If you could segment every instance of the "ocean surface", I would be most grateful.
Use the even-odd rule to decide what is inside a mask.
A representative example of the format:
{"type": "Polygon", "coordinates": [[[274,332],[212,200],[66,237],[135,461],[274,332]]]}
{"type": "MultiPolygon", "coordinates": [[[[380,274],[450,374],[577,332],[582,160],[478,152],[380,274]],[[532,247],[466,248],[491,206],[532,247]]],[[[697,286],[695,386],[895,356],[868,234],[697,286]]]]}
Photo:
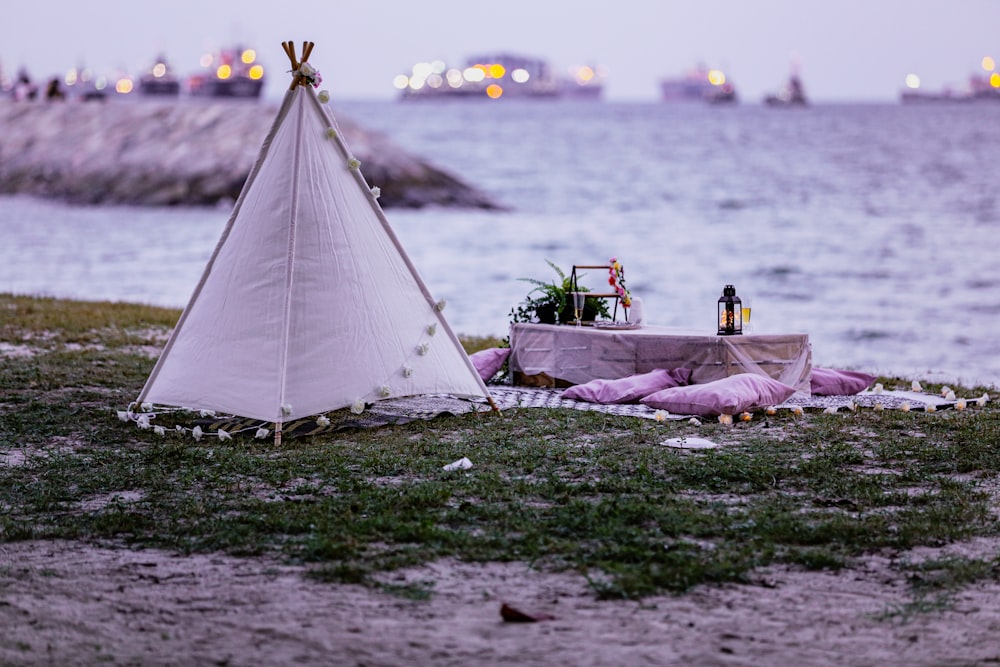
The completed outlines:
{"type": "MultiPolygon", "coordinates": [[[[602,264],[615,255],[624,265],[627,286],[641,299],[648,323],[714,330],[716,303],[726,283],[753,299],[752,329],[759,333],[807,332],[812,343],[814,364],[937,381],[1000,386],[1000,280],[998,242],[1000,231],[1000,105],[819,105],[804,109],[775,109],[754,105],[715,107],[656,104],[537,102],[507,103],[343,102],[333,108],[492,195],[507,211],[387,209],[387,215],[431,292],[448,303],[445,315],[457,333],[506,336],[510,311],[532,287],[520,278],[559,279],[546,260],[569,272],[573,264],[602,264]]],[[[82,207],[23,197],[0,197],[0,292],[130,301],[182,307],[187,301],[227,220],[229,209],[147,209],[123,207],[82,207]]],[[[590,270],[582,283],[599,288],[607,275],[590,270]]]]}

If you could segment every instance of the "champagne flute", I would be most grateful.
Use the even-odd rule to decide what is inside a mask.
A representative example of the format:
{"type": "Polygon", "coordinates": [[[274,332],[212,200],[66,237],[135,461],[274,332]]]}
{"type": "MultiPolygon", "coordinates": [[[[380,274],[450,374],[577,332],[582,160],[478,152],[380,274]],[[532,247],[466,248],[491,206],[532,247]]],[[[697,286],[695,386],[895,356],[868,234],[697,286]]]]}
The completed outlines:
{"type": "Polygon", "coordinates": [[[741,313],[743,330],[748,332],[752,328],[750,327],[752,304],[752,297],[741,297],[741,313]]]}
{"type": "Polygon", "coordinates": [[[586,293],[582,292],[573,292],[571,293],[573,301],[575,320],[576,326],[581,326],[581,321],[586,297],[586,293]]]}

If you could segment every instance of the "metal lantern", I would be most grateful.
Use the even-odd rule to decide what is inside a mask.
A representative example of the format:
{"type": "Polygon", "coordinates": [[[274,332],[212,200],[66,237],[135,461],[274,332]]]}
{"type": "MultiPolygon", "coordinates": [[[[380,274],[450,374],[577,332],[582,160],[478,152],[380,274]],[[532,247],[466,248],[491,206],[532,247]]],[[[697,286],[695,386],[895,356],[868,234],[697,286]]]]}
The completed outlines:
{"type": "Polygon", "coordinates": [[[742,334],[742,307],[740,297],[736,295],[736,291],[733,285],[726,285],[723,290],[722,295],[718,301],[718,335],[738,335],[742,334]]]}

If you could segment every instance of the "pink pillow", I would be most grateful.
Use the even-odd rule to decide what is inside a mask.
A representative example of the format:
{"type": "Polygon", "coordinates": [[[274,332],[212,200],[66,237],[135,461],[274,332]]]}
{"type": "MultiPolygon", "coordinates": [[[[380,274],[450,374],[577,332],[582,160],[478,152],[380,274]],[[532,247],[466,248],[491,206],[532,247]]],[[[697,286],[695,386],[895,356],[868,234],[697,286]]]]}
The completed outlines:
{"type": "Polygon", "coordinates": [[[563,392],[562,397],[564,398],[604,404],[614,404],[636,402],[641,398],[660,390],[685,384],[690,380],[691,371],[687,369],[658,369],[650,372],[618,379],[596,379],[586,383],[570,387],[563,392]]]}
{"type": "Polygon", "coordinates": [[[812,368],[811,375],[811,393],[815,395],[854,395],[868,388],[877,377],[856,371],[837,370],[821,368],[812,368]]]}
{"type": "Polygon", "coordinates": [[[734,415],[766,406],[780,404],[795,393],[795,389],[767,376],[746,373],[731,376],[707,383],[664,389],[642,399],[641,403],[655,409],[661,409],[678,414],[689,414],[701,416],[712,416],[722,414],[734,415]]]}
{"type": "Polygon", "coordinates": [[[511,352],[510,348],[492,348],[472,353],[469,357],[477,371],[484,382],[489,381],[501,368],[511,352]]]}

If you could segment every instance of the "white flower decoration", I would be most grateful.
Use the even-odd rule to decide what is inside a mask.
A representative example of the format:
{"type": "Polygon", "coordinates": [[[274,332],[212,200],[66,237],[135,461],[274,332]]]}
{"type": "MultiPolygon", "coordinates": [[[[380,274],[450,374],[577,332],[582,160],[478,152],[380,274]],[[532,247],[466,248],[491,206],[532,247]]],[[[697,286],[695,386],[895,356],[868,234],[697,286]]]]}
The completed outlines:
{"type": "Polygon", "coordinates": [[[873,392],[876,394],[882,394],[884,389],[883,385],[880,383],[876,383],[873,388],[873,392]]]}
{"type": "Polygon", "coordinates": [[[366,405],[364,399],[358,399],[353,402],[350,409],[352,413],[357,414],[361,414],[364,410],[366,405]]]}
{"type": "Polygon", "coordinates": [[[352,158],[348,161],[348,165],[351,170],[359,170],[361,163],[359,159],[352,158]]]}
{"type": "Polygon", "coordinates": [[[900,410],[904,412],[909,412],[911,408],[910,404],[909,402],[905,402],[900,406],[900,410]]]}
{"type": "Polygon", "coordinates": [[[775,406],[768,406],[765,410],[765,414],[769,416],[774,416],[777,412],[777,410],[775,406]]]}
{"type": "Polygon", "coordinates": [[[791,409],[792,414],[797,416],[801,416],[805,413],[804,412],[803,408],[800,406],[793,406],[791,409]]]}
{"type": "Polygon", "coordinates": [[[949,390],[949,391],[943,394],[945,399],[948,400],[953,401],[957,398],[956,394],[953,390],[949,390]]]}
{"type": "Polygon", "coordinates": [[[371,189],[371,192],[374,198],[377,199],[380,197],[381,193],[381,188],[377,186],[373,186],[371,189]]]}
{"type": "Polygon", "coordinates": [[[837,408],[832,406],[824,409],[823,413],[826,414],[836,414],[837,412],[837,408]]]}
{"type": "Polygon", "coordinates": [[[732,415],[720,414],[718,418],[719,423],[725,425],[730,425],[733,423],[733,419],[732,415]]]}
{"type": "Polygon", "coordinates": [[[669,416],[669,412],[665,410],[656,410],[654,414],[654,419],[659,422],[665,422],[669,416]]]}
{"type": "Polygon", "coordinates": [[[177,425],[175,426],[175,430],[178,434],[179,433],[183,434],[185,430],[181,425],[177,425]]]}
{"type": "Polygon", "coordinates": [[[148,412],[152,411],[153,407],[151,403],[149,402],[144,402],[140,405],[140,409],[144,412],[148,412]]]}
{"type": "Polygon", "coordinates": [[[925,406],[925,412],[936,412],[936,406],[932,404],[929,404],[925,406]]]}
{"type": "Polygon", "coordinates": [[[281,407],[281,411],[282,415],[287,417],[287,416],[291,415],[292,411],[292,407],[291,405],[286,403],[286,404],[282,405],[281,407]]]}
{"type": "Polygon", "coordinates": [[[413,368],[408,366],[403,366],[402,371],[402,375],[406,378],[408,378],[412,376],[413,372],[413,368]]]}
{"type": "Polygon", "coordinates": [[[330,425],[330,419],[324,415],[320,415],[316,421],[318,426],[322,427],[326,427],[330,425]]]}
{"type": "Polygon", "coordinates": [[[416,350],[419,356],[425,356],[429,351],[429,343],[423,342],[417,346],[416,350]]]}
{"type": "Polygon", "coordinates": [[[262,439],[267,438],[270,432],[267,428],[260,427],[256,431],[254,437],[257,439],[262,439]]]}
{"type": "Polygon", "coordinates": [[[942,396],[942,397],[946,397],[948,393],[952,391],[951,388],[945,385],[941,388],[940,392],[942,396]]]}
{"type": "Polygon", "coordinates": [[[137,426],[141,429],[146,430],[150,428],[150,423],[148,415],[140,415],[136,420],[137,426]]]}
{"type": "Polygon", "coordinates": [[[216,415],[214,411],[204,409],[199,411],[199,415],[203,418],[208,417],[215,417],[216,415]]]}
{"type": "Polygon", "coordinates": [[[984,393],[978,400],[977,402],[980,407],[985,406],[985,405],[990,399],[990,397],[988,393],[984,393]]]}
{"type": "Polygon", "coordinates": [[[701,421],[694,417],[693,417],[688,420],[688,424],[695,426],[701,426],[701,421]]]}
{"type": "Polygon", "coordinates": [[[884,410],[884,406],[880,403],[876,403],[874,406],[874,410],[876,411],[880,411],[884,410]]]}
{"type": "Polygon", "coordinates": [[[922,387],[919,381],[915,380],[913,380],[911,384],[911,390],[915,392],[920,392],[922,391],[922,387]]]}
{"type": "Polygon", "coordinates": [[[155,426],[153,429],[154,433],[159,436],[164,436],[166,433],[166,429],[162,426],[155,426]]]}
{"type": "Polygon", "coordinates": [[[118,410],[120,411],[117,411],[117,415],[118,419],[124,422],[130,421],[129,420],[129,413],[130,412],[118,410]]]}
{"type": "Polygon", "coordinates": [[[966,400],[963,398],[956,400],[955,409],[959,411],[965,410],[967,406],[966,400]]]}
{"type": "Polygon", "coordinates": [[[200,441],[203,435],[203,432],[200,426],[195,426],[192,432],[192,436],[196,441],[200,441]]]}
{"type": "Polygon", "coordinates": [[[440,300],[435,303],[435,309],[439,312],[443,311],[446,305],[446,301],[443,299],[440,300]]]}
{"type": "Polygon", "coordinates": [[[437,325],[436,324],[432,324],[428,326],[427,326],[426,330],[428,335],[432,337],[436,334],[437,329],[437,325]]]}
{"type": "Polygon", "coordinates": [[[232,436],[225,430],[220,428],[217,432],[218,437],[220,441],[232,440],[232,436]]]}
{"type": "Polygon", "coordinates": [[[744,412],[740,414],[740,421],[747,422],[751,421],[752,419],[752,414],[749,412],[744,412]]]}
{"type": "Polygon", "coordinates": [[[384,398],[388,398],[392,394],[390,386],[386,384],[382,385],[378,388],[378,393],[380,397],[384,398]]]}
{"type": "Polygon", "coordinates": [[[318,95],[318,100],[322,103],[327,103],[330,98],[330,93],[326,90],[321,90],[318,95]]]}
{"type": "Polygon", "coordinates": [[[337,132],[336,131],[333,127],[329,127],[326,131],[326,136],[327,138],[332,139],[336,137],[337,136],[337,132]]]}

